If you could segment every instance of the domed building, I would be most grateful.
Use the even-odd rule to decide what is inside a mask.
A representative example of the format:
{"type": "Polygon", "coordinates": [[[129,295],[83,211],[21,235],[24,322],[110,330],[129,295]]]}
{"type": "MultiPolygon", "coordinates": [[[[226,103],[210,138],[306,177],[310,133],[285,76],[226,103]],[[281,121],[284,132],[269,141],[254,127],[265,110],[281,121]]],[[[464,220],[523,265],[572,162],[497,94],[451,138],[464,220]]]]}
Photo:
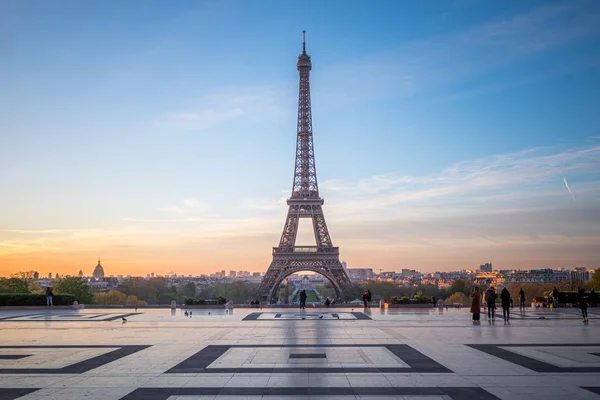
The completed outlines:
{"type": "Polygon", "coordinates": [[[103,281],[105,276],[103,267],[102,266],[99,258],[98,263],[93,272],[93,275],[94,279],[101,281],[103,281]]]}

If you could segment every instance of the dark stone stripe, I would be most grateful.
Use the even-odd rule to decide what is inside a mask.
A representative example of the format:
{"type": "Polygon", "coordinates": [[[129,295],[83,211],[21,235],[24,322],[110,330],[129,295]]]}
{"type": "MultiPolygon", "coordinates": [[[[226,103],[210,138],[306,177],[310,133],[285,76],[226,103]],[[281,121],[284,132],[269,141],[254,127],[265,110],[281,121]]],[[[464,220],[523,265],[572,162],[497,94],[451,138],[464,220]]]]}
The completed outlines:
{"type": "Polygon", "coordinates": [[[364,313],[360,312],[351,312],[352,316],[353,314],[357,320],[373,320],[369,316],[364,313]]]}
{"type": "Polygon", "coordinates": [[[41,345],[39,346],[0,346],[0,352],[2,348],[18,349],[53,348],[65,349],[88,348],[113,348],[118,347],[118,349],[109,352],[62,368],[53,369],[41,368],[36,368],[20,369],[12,368],[0,369],[0,374],[64,374],[71,373],[76,374],[85,372],[114,361],[142,350],[151,346],[147,345],[128,345],[124,346],[106,345],[41,345]]]}
{"type": "Polygon", "coordinates": [[[325,353],[306,353],[302,354],[290,354],[289,356],[290,360],[291,358],[300,359],[308,359],[323,358],[327,358],[325,353]]]}
{"type": "Polygon", "coordinates": [[[417,373],[421,372],[438,373],[451,373],[452,371],[409,346],[405,344],[391,345],[369,344],[365,345],[355,344],[317,344],[313,345],[301,344],[280,345],[262,344],[255,345],[209,345],[171,369],[165,373],[297,373],[402,373],[417,373]],[[374,347],[386,348],[393,354],[408,364],[409,368],[401,367],[379,367],[367,366],[363,367],[303,368],[292,367],[288,368],[239,368],[207,368],[230,348],[307,348],[305,347],[324,348],[338,348],[349,347],[353,348],[374,347]]]}
{"type": "Polygon", "coordinates": [[[109,318],[104,319],[101,321],[113,321],[119,319],[141,314],[143,313],[129,313],[127,314],[119,314],[109,318]]]}
{"type": "Polygon", "coordinates": [[[12,400],[26,395],[35,391],[40,390],[37,388],[0,388],[0,399],[7,400],[12,400]]]}
{"type": "Polygon", "coordinates": [[[576,347],[599,346],[599,344],[586,344],[581,343],[577,344],[500,344],[496,345],[488,344],[467,344],[467,346],[494,356],[504,360],[521,366],[537,372],[571,373],[575,372],[600,372],[600,367],[560,367],[547,363],[500,348],[501,347],[576,347]]]}
{"type": "Polygon", "coordinates": [[[247,316],[242,319],[242,321],[257,320],[258,318],[262,313],[260,312],[254,312],[247,315],[247,316]]]}
{"type": "Polygon", "coordinates": [[[32,356],[30,355],[4,355],[0,354],[0,360],[16,360],[32,356]]]}
{"type": "Polygon", "coordinates": [[[165,372],[168,373],[187,373],[196,372],[194,373],[204,372],[206,368],[224,354],[232,346],[224,345],[209,345],[174,367],[165,372]]]}
{"type": "Polygon", "coordinates": [[[593,393],[600,395],[600,387],[582,387],[582,389],[584,389],[593,393]]]}
{"type": "Polygon", "coordinates": [[[165,400],[172,396],[295,396],[324,396],[331,395],[344,396],[381,396],[385,395],[392,396],[448,396],[455,400],[469,400],[473,399],[484,400],[497,400],[497,397],[481,388],[477,387],[221,387],[195,387],[193,388],[140,388],[121,398],[121,400],[165,400]]]}

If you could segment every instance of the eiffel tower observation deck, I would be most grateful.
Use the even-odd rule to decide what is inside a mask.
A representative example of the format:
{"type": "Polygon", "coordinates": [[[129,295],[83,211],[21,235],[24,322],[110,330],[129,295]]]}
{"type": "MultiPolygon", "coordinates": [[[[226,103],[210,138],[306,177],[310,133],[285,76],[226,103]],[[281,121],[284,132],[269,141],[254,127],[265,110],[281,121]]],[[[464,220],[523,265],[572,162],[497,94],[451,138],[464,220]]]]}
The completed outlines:
{"type": "Polygon", "coordinates": [[[350,285],[350,280],[339,260],[339,247],[334,247],[326,224],[322,208],[324,201],[319,194],[314,152],[310,87],[310,72],[312,68],[311,58],[306,51],[305,33],[303,30],[303,49],[298,58],[297,66],[299,78],[298,119],[297,125],[296,154],[292,192],[287,202],[289,209],[281,238],[278,246],[273,248],[273,260],[262,281],[259,291],[261,303],[272,303],[281,283],[287,276],[300,271],[311,271],[321,274],[331,282],[336,292],[336,297],[340,299],[344,288],[350,285]],[[312,218],[316,246],[296,246],[296,240],[300,218],[312,218]]]}

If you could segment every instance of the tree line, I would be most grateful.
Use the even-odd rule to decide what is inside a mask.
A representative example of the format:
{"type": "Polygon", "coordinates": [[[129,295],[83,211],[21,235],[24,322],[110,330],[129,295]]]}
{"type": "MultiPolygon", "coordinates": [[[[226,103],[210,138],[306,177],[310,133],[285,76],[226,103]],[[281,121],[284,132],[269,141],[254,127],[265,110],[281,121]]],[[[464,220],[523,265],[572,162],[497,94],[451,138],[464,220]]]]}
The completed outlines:
{"type": "MultiPolygon", "coordinates": [[[[196,285],[193,281],[177,287],[169,284],[167,278],[156,278],[148,279],[137,277],[127,279],[113,291],[91,294],[89,284],[77,277],[59,279],[52,285],[55,294],[71,294],[82,304],[122,305],[170,304],[173,300],[182,305],[186,299],[216,299],[220,297],[242,304],[257,299],[259,284],[240,281],[229,283],[215,283],[211,285],[196,285]]],[[[466,303],[474,285],[472,281],[464,279],[457,279],[446,289],[439,288],[435,285],[418,285],[414,287],[402,287],[392,282],[371,280],[354,284],[343,292],[343,301],[350,301],[362,298],[363,291],[370,290],[372,294],[385,300],[392,297],[427,298],[445,299],[449,302],[466,303]]],[[[600,267],[588,282],[582,285],[571,281],[564,282],[560,284],[510,283],[506,286],[513,298],[517,300],[519,288],[523,288],[528,300],[542,296],[545,291],[550,291],[555,286],[561,291],[572,291],[583,285],[587,289],[595,288],[600,290],[600,267]]],[[[45,289],[39,287],[38,280],[33,277],[33,271],[15,273],[9,278],[0,278],[0,293],[20,293],[43,294],[45,289]]],[[[335,299],[335,291],[331,283],[316,288],[321,295],[335,299]]],[[[485,290],[483,285],[480,289],[485,290]]]]}

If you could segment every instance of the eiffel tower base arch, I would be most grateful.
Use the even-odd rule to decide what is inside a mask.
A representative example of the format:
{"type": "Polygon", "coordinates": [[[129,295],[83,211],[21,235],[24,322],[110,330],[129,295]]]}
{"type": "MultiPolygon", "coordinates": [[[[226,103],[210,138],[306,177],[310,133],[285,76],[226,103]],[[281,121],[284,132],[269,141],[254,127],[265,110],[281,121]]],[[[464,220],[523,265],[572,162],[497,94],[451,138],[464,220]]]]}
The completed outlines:
{"type": "Polygon", "coordinates": [[[302,271],[311,271],[320,274],[330,281],[336,293],[336,302],[342,301],[342,294],[351,284],[345,271],[339,260],[339,255],[334,251],[338,248],[331,248],[333,254],[327,255],[315,252],[316,253],[301,254],[303,249],[317,250],[317,247],[309,247],[301,248],[295,247],[295,252],[290,252],[287,254],[277,254],[278,248],[274,248],[273,260],[265,275],[262,280],[259,290],[259,297],[261,304],[271,304],[275,303],[274,295],[285,278],[294,273],[302,271]]]}

